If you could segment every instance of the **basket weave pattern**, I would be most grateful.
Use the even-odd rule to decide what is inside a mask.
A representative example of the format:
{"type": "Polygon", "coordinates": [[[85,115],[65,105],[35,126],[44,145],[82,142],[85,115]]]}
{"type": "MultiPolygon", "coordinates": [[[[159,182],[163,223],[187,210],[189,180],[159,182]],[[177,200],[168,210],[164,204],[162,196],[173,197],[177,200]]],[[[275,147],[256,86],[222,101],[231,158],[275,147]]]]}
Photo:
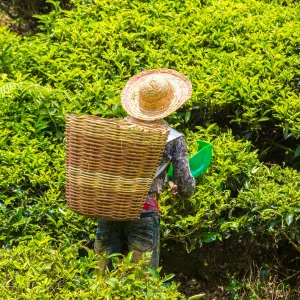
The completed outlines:
{"type": "Polygon", "coordinates": [[[168,129],[161,125],[143,126],[132,123],[126,120],[114,119],[105,119],[93,116],[87,116],[67,115],[66,135],[67,139],[66,152],[66,173],[67,177],[66,192],[67,205],[69,209],[88,216],[110,220],[133,220],[138,218],[164,150],[168,134],[168,129]]]}

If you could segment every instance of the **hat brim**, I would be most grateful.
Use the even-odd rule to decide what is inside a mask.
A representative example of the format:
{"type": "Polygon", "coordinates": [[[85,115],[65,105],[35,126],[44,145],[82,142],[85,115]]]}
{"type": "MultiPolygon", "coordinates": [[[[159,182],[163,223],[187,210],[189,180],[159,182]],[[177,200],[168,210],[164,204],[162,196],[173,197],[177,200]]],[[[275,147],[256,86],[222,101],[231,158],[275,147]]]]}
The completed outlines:
{"type": "Polygon", "coordinates": [[[126,84],[121,94],[121,99],[123,107],[128,114],[138,119],[151,121],[161,119],[169,115],[176,110],[184,103],[190,98],[192,91],[192,86],[190,80],[185,76],[174,70],[168,69],[155,69],[141,72],[131,78],[126,84]],[[173,96],[169,101],[168,105],[155,110],[150,110],[144,109],[140,107],[139,96],[139,89],[144,80],[154,74],[158,74],[165,77],[173,87],[173,96]]]}

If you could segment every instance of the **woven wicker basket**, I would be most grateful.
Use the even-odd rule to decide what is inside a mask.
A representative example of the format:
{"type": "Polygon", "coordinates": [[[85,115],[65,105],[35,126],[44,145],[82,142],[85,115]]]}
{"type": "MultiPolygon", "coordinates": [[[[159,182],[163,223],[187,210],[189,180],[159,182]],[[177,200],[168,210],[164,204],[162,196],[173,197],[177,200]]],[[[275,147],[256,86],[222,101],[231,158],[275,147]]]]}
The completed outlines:
{"type": "Polygon", "coordinates": [[[126,120],[114,119],[105,119],[93,116],[87,116],[67,115],[66,138],[67,136],[66,173],[67,177],[66,196],[68,208],[78,213],[89,216],[109,220],[134,220],[140,216],[141,210],[164,150],[169,130],[163,126],[143,126],[132,123],[126,120]]]}

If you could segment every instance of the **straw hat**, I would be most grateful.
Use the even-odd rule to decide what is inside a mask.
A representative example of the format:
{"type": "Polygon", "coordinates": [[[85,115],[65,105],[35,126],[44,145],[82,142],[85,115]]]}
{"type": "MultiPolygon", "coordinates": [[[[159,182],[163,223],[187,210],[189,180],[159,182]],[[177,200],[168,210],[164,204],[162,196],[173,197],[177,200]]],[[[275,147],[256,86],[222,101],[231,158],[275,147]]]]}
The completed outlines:
{"type": "Polygon", "coordinates": [[[161,119],[167,116],[178,109],[180,106],[190,98],[192,90],[191,82],[188,78],[174,70],[168,69],[157,69],[155,70],[150,70],[141,72],[134,76],[128,81],[123,90],[121,95],[122,105],[128,114],[138,119],[151,121],[161,119]]]}

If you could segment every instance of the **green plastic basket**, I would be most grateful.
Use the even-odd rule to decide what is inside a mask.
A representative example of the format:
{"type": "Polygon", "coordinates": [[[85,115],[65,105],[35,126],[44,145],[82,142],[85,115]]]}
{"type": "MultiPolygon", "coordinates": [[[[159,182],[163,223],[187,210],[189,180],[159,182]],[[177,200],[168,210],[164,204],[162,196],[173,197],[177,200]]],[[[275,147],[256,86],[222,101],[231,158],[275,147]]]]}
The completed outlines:
{"type": "MultiPolygon", "coordinates": [[[[198,178],[201,174],[205,172],[209,166],[212,158],[212,147],[210,143],[200,140],[198,140],[198,152],[193,156],[189,159],[189,164],[193,177],[198,178]]],[[[173,175],[173,168],[172,164],[171,164],[168,171],[168,177],[172,177],[173,175]]]]}

